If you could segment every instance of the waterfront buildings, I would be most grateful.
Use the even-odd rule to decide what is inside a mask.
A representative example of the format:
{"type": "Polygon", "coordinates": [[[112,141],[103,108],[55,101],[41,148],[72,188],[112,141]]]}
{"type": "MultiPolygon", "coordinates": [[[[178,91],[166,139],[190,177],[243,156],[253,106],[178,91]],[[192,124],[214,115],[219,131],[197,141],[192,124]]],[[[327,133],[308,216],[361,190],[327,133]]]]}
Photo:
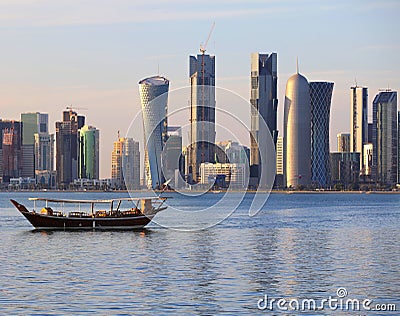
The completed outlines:
{"type": "Polygon", "coordinates": [[[189,140],[190,144],[188,148],[188,182],[198,182],[200,178],[199,169],[201,163],[211,162],[212,164],[215,160],[215,138],[216,134],[215,127],[215,56],[211,56],[204,53],[189,57],[189,73],[191,89],[190,96],[190,131],[189,140]]]}
{"type": "Polygon", "coordinates": [[[284,185],[284,164],[283,145],[284,141],[283,140],[283,136],[278,136],[276,146],[276,172],[275,183],[275,187],[280,187],[281,189],[284,185]]]}
{"type": "Polygon", "coordinates": [[[251,131],[250,135],[251,145],[250,163],[251,173],[251,177],[257,177],[257,182],[261,187],[265,187],[266,183],[258,183],[261,176],[262,165],[268,163],[265,161],[261,162],[261,157],[266,157],[266,150],[275,150],[275,148],[266,148],[267,140],[265,139],[271,135],[275,147],[278,135],[277,124],[277,110],[278,106],[277,89],[277,53],[268,54],[256,53],[251,53],[251,90],[250,94],[251,112],[251,131]]]}
{"type": "Polygon", "coordinates": [[[20,177],[22,174],[22,125],[20,121],[10,120],[0,120],[0,174],[1,182],[5,183],[9,183],[11,178],[16,177],[20,177]]]}
{"type": "Polygon", "coordinates": [[[73,181],[73,180],[78,178],[78,157],[79,153],[78,146],[78,141],[79,135],[78,130],[85,125],[85,116],[80,116],[74,111],[71,109],[67,111],[63,111],[63,120],[56,123],[56,159],[57,183],[59,187],[65,187],[70,185],[73,181]]]}
{"type": "Polygon", "coordinates": [[[348,133],[338,133],[337,136],[337,151],[340,152],[350,152],[350,134],[348,133]]]}
{"type": "Polygon", "coordinates": [[[34,133],[35,141],[34,149],[35,155],[35,173],[36,183],[42,187],[54,188],[56,184],[56,173],[54,170],[54,134],[45,133],[46,132],[34,133]]]}
{"type": "Polygon", "coordinates": [[[54,188],[56,176],[54,170],[54,134],[49,134],[48,114],[46,113],[32,112],[34,113],[21,113],[21,121],[23,125],[23,145],[22,150],[23,170],[22,177],[36,178],[36,183],[42,187],[54,188]]]}
{"type": "Polygon", "coordinates": [[[309,86],[310,90],[311,123],[311,171],[312,183],[318,187],[322,187],[324,188],[328,186],[330,182],[330,162],[329,155],[330,151],[329,146],[329,131],[330,113],[331,101],[334,83],[330,82],[310,82],[309,86]]]}
{"type": "Polygon", "coordinates": [[[350,185],[357,185],[359,181],[360,165],[360,152],[336,152],[330,153],[331,173],[331,179],[332,185],[339,186],[344,189],[351,189],[350,185]]]}
{"type": "Polygon", "coordinates": [[[147,187],[155,189],[160,187],[164,182],[164,176],[162,172],[161,157],[165,143],[167,139],[167,110],[169,83],[167,78],[159,76],[154,76],[141,80],[139,83],[139,90],[141,102],[144,131],[144,137],[145,159],[144,163],[145,167],[145,176],[147,187]]]}
{"type": "Polygon", "coordinates": [[[139,142],[135,141],[131,138],[119,138],[114,144],[112,154],[111,177],[113,185],[117,188],[126,188],[129,190],[136,189],[140,189],[140,159],[139,142]]]}
{"type": "Polygon", "coordinates": [[[44,113],[35,112],[33,113],[21,113],[22,133],[22,172],[21,176],[24,177],[34,178],[36,169],[35,162],[35,134],[40,133],[43,135],[48,135],[48,114],[44,113]]]}
{"type": "MultiPolygon", "coordinates": [[[[356,85],[356,86],[351,87],[350,100],[351,105],[350,110],[350,152],[359,152],[361,158],[363,157],[363,145],[368,142],[368,89],[365,87],[360,87],[356,85]]],[[[361,159],[360,162],[360,169],[362,175],[365,171],[363,167],[363,159],[361,159]]]]}
{"type": "Polygon", "coordinates": [[[79,161],[78,178],[85,179],[99,179],[99,130],[92,126],[84,125],[79,131],[79,161]]]}
{"type": "Polygon", "coordinates": [[[297,72],[297,73],[288,79],[286,86],[284,113],[284,170],[286,186],[288,187],[309,186],[311,183],[311,120],[310,97],[308,80],[297,72]]]}
{"type": "Polygon", "coordinates": [[[364,152],[363,158],[364,162],[363,160],[364,171],[365,169],[364,176],[365,180],[370,180],[371,174],[372,176],[373,157],[373,144],[371,143],[365,143],[363,147],[363,154],[364,152]]]}
{"type": "Polygon", "coordinates": [[[163,153],[163,169],[164,175],[166,179],[173,179],[175,184],[181,185],[179,179],[184,176],[184,159],[182,155],[182,134],[180,126],[168,126],[167,130],[168,138],[163,153]]]}
{"type": "Polygon", "coordinates": [[[398,143],[397,126],[398,115],[397,108],[397,92],[388,90],[389,91],[383,91],[377,94],[373,102],[373,138],[373,153],[372,176],[377,183],[384,184],[394,184],[397,180],[397,173],[398,159],[397,155],[398,151],[397,147],[398,143]]]}
{"type": "Polygon", "coordinates": [[[249,165],[250,157],[250,150],[249,148],[238,143],[234,141],[229,140],[227,141],[222,141],[216,142],[217,147],[216,148],[216,152],[218,152],[217,159],[220,163],[224,162],[233,163],[241,163],[249,165]],[[221,150],[217,150],[217,148],[220,149],[221,150]]]}
{"type": "Polygon", "coordinates": [[[200,184],[216,184],[220,187],[232,186],[232,188],[246,188],[246,169],[245,164],[227,163],[201,163],[200,168],[200,184]],[[219,182],[220,178],[223,181],[219,182]]]}

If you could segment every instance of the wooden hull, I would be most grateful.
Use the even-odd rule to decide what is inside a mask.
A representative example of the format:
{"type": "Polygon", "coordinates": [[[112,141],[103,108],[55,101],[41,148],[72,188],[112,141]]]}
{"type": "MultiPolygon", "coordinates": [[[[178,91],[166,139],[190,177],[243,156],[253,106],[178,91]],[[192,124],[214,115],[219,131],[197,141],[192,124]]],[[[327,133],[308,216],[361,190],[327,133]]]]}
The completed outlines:
{"type": "Polygon", "coordinates": [[[155,214],[149,215],[122,216],[120,217],[76,217],[43,215],[38,213],[28,211],[25,206],[11,199],[11,201],[14,205],[35,228],[39,230],[129,230],[140,229],[147,225],[151,221],[155,214]]]}

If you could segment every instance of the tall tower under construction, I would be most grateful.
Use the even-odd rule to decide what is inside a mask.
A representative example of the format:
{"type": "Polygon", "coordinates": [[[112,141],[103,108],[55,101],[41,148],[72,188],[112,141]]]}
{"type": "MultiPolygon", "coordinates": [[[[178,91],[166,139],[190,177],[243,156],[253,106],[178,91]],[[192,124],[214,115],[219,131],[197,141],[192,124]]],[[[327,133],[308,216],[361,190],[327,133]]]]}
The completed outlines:
{"type": "Polygon", "coordinates": [[[190,56],[189,61],[189,72],[191,89],[190,100],[190,121],[191,125],[190,132],[189,160],[187,173],[189,178],[189,182],[199,182],[200,178],[199,171],[200,164],[204,162],[209,162],[213,163],[215,159],[215,138],[216,134],[215,125],[215,56],[211,56],[203,53],[196,56],[190,56]]]}

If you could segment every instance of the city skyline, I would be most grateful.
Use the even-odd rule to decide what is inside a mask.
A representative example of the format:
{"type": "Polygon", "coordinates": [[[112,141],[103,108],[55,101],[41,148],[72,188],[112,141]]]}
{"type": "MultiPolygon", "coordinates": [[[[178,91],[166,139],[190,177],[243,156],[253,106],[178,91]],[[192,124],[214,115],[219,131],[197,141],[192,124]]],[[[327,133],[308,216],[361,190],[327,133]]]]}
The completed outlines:
{"type": "MultiPolygon", "coordinates": [[[[7,49],[2,51],[5,62],[0,82],[0,118],[19,120],[20,112],[47,112],[50,118],[49,133],[55,133],[54,122],[59,119],[59,113],[71,104],[95,126],[102,131],[100,143],[101,160],[100,178],[109,178],[111,171],[110,153],[118,130],[124,135],[132,119],[141,108],[136,83],[144,77],[158,72],[170,78],[171,90],[187,85],[187,56],[194,53],[205,39],[211,23],[215,20],[216,26],[206,51],[217,57],[216,85],[233,91],[250,102],[249,55],[253,52],[277,52],[278,56],[278,132],[283,131],[283,103],[286,83],[299,56],[300,71],[311,81],[328,80],[336,83],[331,107],[330,150],[334,151],[337,132],[349,132],[349,87],[355,84],[368,87],[369,94],[368,109],[369,122],[372,121],[372,98],[383,88],[389,87],[396,92],[400,87],[398,53],[400,45],[394,41],[399,24],[396,15],[400,8],[400,4],[394,1],[372,2],[338,2],[333,5],[310,1],[297,5],[293,1],[237,2],[227,5],[226,1],[210,1],[190,6],[181,1],[165,2],[157,1],[159,10],[151,11],[153,2],[139,6],[123,0],[111,7],[87,4],[77,13],[72,14],[66,2],[60,1],[56,3],[46,1],[36,4],[26,1],[22,5],[8,1],[1,3],[3,15],[0,19],[0,38],[7,49]],[[161,21],[167,36],[163,38],[158,37],[159,25],[148,25],[150,20],[161,21]],[[112,117],[118,124],[107,124],[111,107],[112,117]],[[151,41],[156,36],[159,40],[151,41]]],[[[244,112],[244,117],[250,122],[250,113],[244,112]]]]}

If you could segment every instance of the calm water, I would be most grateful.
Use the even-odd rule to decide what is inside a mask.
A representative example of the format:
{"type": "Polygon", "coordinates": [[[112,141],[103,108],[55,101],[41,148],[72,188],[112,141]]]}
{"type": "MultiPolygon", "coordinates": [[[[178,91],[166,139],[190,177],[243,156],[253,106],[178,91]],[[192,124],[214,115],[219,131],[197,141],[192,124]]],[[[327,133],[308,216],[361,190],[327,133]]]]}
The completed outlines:
{"type": "MultiPolygon", "coordinates": [[[[349,298],[370,299],[376,303],[397,305],[397,314],[400,309],[400,195],[362,194],[272,194],[263,210],[256,217],[248,217],[247,210],[253,195],[246,195],[239,208],[226,220],[214,227],[205,230],[185,232],[168,229],[153,225],[148,229],[136,232],[33,232],[31,226],[9,203],[10,196],[24,203],[32,193],[0,193],[0,314],[42,314],[151,315],[174,314],[190,315],[239,314],[272,314],[269,310],[260,311],[256,303],[266,295],[271,298],[305,298],[317,300],[334,296],[339,287],[345,287],[349,298]]],[[[169,203],[189,209],[198,205],[211,205],[220,199],[220,194],[209,194],[193,199],[177,196],[169,203]]],[[[118,197],[111,193],[40,193],[40,196],[68,198],[95,198],[118,197]]],[[[179,226],[181,220],[169,218],[171,226],[179,226]]],[[[330,309],[316,314],[335,314],[330,309]]],[[[343,316],[349,312],[335,312],[343,316]]]]}

